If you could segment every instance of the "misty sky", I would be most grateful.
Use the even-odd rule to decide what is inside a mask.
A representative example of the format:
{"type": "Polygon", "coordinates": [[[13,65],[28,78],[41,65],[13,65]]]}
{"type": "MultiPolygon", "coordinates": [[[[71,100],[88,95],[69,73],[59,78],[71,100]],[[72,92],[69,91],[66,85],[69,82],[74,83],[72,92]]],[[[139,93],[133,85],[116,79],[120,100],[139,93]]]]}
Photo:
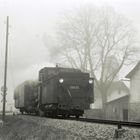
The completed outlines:
{"type": "MultiPolygon", "coordinates": [[[[10,21],[9,45],[8,79],[8,91],[7,100],[12,102],[13,94],[13,89],[20,83],[28,79],[36,79],[38,75],[38,70],[44,66],[51,66],[55,65],[50,61],[48,57],[49,55],[46,48],[43,43],[42,38],[45,33],[50,34],[55,29],[55,25],[63,12],[73,7],[77,7],[86,3],[92,3],[98,6],[107,5],[114,7],[117,12],[122,14],[132,21],[133,24],[137,31],[140,32],[140,0],[0,0],[0,53],[1,57],[0,62],[0,88],[3,84],[4,58],[5,36],[5,24],[6,16],[9,15],[10,21]]],[[[127,73],[127,70],[124,74],[124,77],[127,73]]],[[[1,95],[0,98],[1,101],[1,95]]]]}

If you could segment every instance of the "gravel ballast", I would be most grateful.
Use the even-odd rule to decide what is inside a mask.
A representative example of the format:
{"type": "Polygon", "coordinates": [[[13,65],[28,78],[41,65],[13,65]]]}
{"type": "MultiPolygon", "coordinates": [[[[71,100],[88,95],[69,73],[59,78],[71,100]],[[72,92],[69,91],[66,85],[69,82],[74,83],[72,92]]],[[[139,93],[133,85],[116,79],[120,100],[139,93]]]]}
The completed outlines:
{"type": "Polygon", "coordinates": [[[119,139],[118,137],[118,139],[114,137],[117,126],[92,123],[81,122],[68,120],[44,118],[32,116],[18,115],[7,119],[6,123],[2,129],[0,129],[0,138],[6,140],[33,140],[113,140],[117,139],[122,140],[139,140],[140,138],[140,131],[139,129],[131,128],[123,128],[123,133],[119,139]]]}
{"type": "MultiPolygon", "coordinates": [[[[114,138],[115,134],[115,130],[117,129],[117,126],[108,125],[92,123],[81,122],[68,120],[55,119],[47,118],[34,117],[30,116],[26,117],[21,116],[19,117],[23,117],[24,120],[29,120],[29,119],[34,122],[35,121],[37,121],[38,124],[42,126],[50,126],[55,128],[58,129],[69,132],[70,133],[74,134],[82,138],[87,139],[107,140],[116,139],[114,138]]],[[[125,126],[124,131],[123,135],[122,133],[121,139],[124,140],[133,139],[131,140],[137,139],[135,140],[140,139],[140,130],[138,129],[130,128],[126,128],[125,126]]]]}

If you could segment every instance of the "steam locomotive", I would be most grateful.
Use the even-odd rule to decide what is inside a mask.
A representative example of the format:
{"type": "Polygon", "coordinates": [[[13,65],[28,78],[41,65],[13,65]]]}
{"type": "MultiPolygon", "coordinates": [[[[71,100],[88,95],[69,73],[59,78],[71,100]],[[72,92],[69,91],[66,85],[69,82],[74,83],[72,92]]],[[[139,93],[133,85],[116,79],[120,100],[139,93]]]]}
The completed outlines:
{"type": "Polygon", "coordinates": [[[60,115],[64,117],[74,116],[78,117],[83,115],[85,109],[89,109],[90,108],[90,104],[94,102],[94,97],[93,86],[94,88],[93,78],[90,78],[90,77],[89,73],[85,73],[78,69],[67,68],[57,67],[45,67],[39,71],[39,76],[38,81],[26,81],[18,86],[15,90],[14,93],[15,107],[20,110],[21,113],[35,113],[39,115],[40,116],[53,116],[55,117],[60,115]]]}

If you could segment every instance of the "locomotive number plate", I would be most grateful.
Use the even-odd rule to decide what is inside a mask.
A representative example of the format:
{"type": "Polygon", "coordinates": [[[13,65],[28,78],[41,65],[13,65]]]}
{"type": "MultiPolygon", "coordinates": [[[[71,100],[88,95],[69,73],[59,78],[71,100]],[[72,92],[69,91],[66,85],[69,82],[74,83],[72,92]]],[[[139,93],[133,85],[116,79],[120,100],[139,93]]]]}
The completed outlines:
{"type": "Polygon", "coordinates": [[[71,86],[68,88],[73,89],[80,89],[80,87],[78,86],[71,86]]]}

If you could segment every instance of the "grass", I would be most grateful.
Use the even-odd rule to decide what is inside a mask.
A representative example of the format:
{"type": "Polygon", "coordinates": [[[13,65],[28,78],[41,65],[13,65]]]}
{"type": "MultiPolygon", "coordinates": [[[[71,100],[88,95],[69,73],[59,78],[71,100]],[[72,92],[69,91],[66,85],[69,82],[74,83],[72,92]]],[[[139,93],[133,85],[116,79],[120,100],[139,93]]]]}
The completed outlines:
{"type": "Polygon", "coordinates": [[[2,139],[3,140],[74,140],[84,140],[84,139],[77,135],[64,130],[54,128],[50,126],[43,126],[36,124],[38,123],[23,120],[17,116],[6,116],[5,122],[3,127],[4,128],[0,129],[0,140],[2,139]]]}

